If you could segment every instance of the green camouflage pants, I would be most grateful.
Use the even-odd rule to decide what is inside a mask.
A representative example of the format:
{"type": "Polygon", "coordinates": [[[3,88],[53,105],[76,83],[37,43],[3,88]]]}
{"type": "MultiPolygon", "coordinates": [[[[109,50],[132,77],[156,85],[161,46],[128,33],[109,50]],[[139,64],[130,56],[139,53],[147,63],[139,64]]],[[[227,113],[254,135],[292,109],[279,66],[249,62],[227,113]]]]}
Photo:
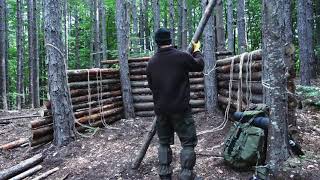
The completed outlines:
{"type": "Polygon", "coordinates": [[[159,138],[160,144],[158,153],[159,157],[159,164],[160,162],[159,173],[160,177],[171,177],[172,171],[170,165],[172,161],[172,153],[170,145],[174,144],[174,132],[176,132],[180,140],[183,149],[181,150],[180,155],[180,160],[181,168],[180,179],[186,180],[193,179],[194,175],[192,171],[196,161],[196,156],[193,148],[197,145],[197,140],[195,124],[191,113],[187,113],[185,114],[181,114],[161,115],[157,117],[157,133],[159,138]]]}

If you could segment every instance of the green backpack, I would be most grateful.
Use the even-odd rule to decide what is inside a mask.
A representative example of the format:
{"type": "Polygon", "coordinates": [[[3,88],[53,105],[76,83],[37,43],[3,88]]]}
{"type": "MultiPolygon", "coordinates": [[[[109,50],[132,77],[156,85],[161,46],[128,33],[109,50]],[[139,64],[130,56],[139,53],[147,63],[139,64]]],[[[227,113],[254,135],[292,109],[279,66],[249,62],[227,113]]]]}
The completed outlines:
{"type": "Polygon", "coordinates": [[[226,140],[224,149],[223,154],[225,162],[232,167],[243,170],[248,170],[252,167],[262,163],[265,158],[265,146],[266,138],[264,130],[258,127],[250,125],[254,118],[254,117],[246,123],[242,123],[238,122],[233,125],[230,130],[226,140]]]}

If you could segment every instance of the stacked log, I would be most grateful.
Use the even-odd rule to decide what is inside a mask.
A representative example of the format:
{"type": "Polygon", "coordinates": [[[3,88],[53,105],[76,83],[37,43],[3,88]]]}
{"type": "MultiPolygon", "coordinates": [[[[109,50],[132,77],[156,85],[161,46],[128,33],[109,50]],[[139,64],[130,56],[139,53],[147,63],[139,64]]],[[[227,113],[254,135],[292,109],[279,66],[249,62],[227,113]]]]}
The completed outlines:
{"type": "Polygon", "coordinates": [[[262,61],[261,50],[257,50],[244,55],[242,67],[240,64],[241,59],[241,55],[239,55],[218,60],[216,66],[218,86],[218,101],[220,106],[224,111],[230,101],[230,106],[231,112],[236,111],[239,101],[242,105],[242,110],[244,110],[248,105],[253,104],[258,104],[263,102],[263,97],[262,74],[262,61]],[[237,99],[240,92],[240,100],[237,99]],[[229,91],[229,86],[231,86],[231,91],[229,91]],[[241,76],[240,70],[242,70],[242,76],[241,76]],[[238,90],[241,85],[241,91],[238,90]],[[234,62],[233,67],[232,66],[232,61],[234,62]],[[234,71],[230,73],[231,69],[234,71]],[[230,94],[231,99],[228,98],[230,94]],[[229,79],[232,78],[232,81],[229,79]]]}
{"type": "MultiPolygon", "coordinates": [[[[146,68],[148,63],[149,57],[145,57],[141,58],[133,58],[129,59],[129,65],[130,77],[132,89],[134,104],[135,112],[137,116],[146,117],[154,116],[154,107],[152,93],[148,86],[146,71],[146,68]]],[[[202,72],[194,72],[189,74],[190,80],[190,87],[191,93],[190,91],[191,98],[190,102],[192,109],[193,113],[204,111],[204,80],[202,72]]],[[[118,63],[118,60],[108,60],[101,63],[105,65],[111,66],[118,63]]],[[[230,52],[225,52],[220,55],[225,55],[230,52]]]]}
{"type": "MultiPolygon", "coordinates": [[[[73,112],[75,119],[75,127],[80,132],[86,131],[88,127],[100,127],[107,123],[111,123],[122,118],[123,110],[121,87],[119,77],[119,71],[115,69],[84,69],[82,70],[70,70],[67,72],[68,78],[68,84],[70,91],[73,112]]],[[[34,146],[47,143],[53,140],[53,121],[50,102],[45,104],[43,114],[43,118],[40,120],[31,121],[30,127],[32,132],[31,146],[34,146]]]]}

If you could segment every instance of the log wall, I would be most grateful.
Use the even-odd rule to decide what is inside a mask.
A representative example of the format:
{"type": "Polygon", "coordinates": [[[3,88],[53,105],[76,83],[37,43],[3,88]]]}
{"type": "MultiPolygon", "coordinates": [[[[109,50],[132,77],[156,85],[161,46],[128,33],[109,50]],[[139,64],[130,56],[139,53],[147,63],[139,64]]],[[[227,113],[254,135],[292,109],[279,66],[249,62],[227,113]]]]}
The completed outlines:
{"type": "MultiPolygon", "coordinates": [[[[149,117],[154,116],[154,108],[153,99],[151,91],[148,86],[146,71],[147,64],[150,58],[148,57],[144,57],[142,58],[135,58],[129,59],[129,63],[130,77],[133,96],[135,112],[137,116],[144,117],[149,117]]],[[[194,73],[189,73],[191,88],[190,96],[191,94],[191,99],[190,103],[192,107],[192,110],[194,113],[204,111],[204,84],[203,73],[199,72],[194,73]]],[[[118,64],[118,60],[109,60],[107,61],[103,61],[101,65],[110,66],[118,64]]]]}
{"type": "Polygon", "coordinates": [[[216,66],[218,87],[218,101],[221,108],[225,110],[228,104],[229,100],[229,93],[231,96],[230,107],[230,111],[233,112],[239,108],[242,110],[246,109],[247,106],[251,104],[256,104],[263,103],[263,97],[262,74],[262,61],[261,50],[257,50],[252,52],[248,53],[244,56],[242,67],[240,64],[241,59],[241,55],[219,59],[216,66]],[[235,62],[232,68],[232,60],[235,62]],[[229,91],[229,86],[231,87],[231,91],[229,91]],[[231,69],[233,69],[231,74],[231,69]]]}
{"type": "MultiPolygon", "coordinates": [[[[68,78],[68,84],[70,91],[71,98],[74,116],[76,121],[75,126],[80,133],[89,129],[86,127],[99,127],[113,122],[119,120],[123,117],[123,105],[119,75],[119,71],[115,69],[91,69],[85,70],[71,70],[67,72],[68,78]]],[[[30,125],[31,131],[32,131],[31,146],[35,146],[52,141],[53,137],[53,121],[50,102],[49,102],[44,106],[43,118],[40,120],[32,121],[30,125]]]]}

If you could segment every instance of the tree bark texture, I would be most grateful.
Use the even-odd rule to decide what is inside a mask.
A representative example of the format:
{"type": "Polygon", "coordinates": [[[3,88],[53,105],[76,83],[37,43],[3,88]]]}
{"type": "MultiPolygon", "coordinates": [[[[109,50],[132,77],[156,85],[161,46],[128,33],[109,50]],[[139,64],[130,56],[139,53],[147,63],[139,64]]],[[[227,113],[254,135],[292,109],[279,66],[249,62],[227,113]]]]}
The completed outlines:
{"type": "Polygon", "coordinates": [[[7,47],[5,39],[6,39],[7,34],[5,26],[6,22],[5,16],[6,6],[6,0],[0,0],[0,59],[1,63],[0,70],[1,76],[1,97],[2,109],[7,110],[8,110],[7,90],[7,86],[6,69],[6,63],[7,59],[6,55],[7,47]]]}
{"type": "Polygon", "coordinates": [[[74,124],[74,120],[73,113],[71,105],[71,100],[70,95],[68,91],[67,82],[65,55],[63,50],[64,46],[62,40],[62,32],[61,25],[62,15],[61,17],[62,4],[60,0],[45,0],[45,33],[46,49],[48,64],[48,71],[49,91],[54,122],[54,143],[59,146],[66,145],[72,140],[74,136],[73,132],[74,124]]]}
{"type": "Polygon", "coordinates": [[[80,31],[79,26],[79,13],[77,10],[75,13],[75,32],[76,30],[75,34],[76,32],[75,39],[75,54],[76,68],[79,69],[80,69],[81,66],[80,61],[81,63],[79,53],[80,45],[79,32],[80,34],[79,29],[80,31]]]}
{"type": "Polygon", "coordinates": [[[145,46],[146,50],[151,50],[150,37],[149,19],[149,12],[148,14],[149,8],[149,1],[147,0],[143,0],[144,2],[144,6],[145,10],[144,8],[145,11],[143,13],[145,14],[144,23],[145,27],[144,25],[145,37],[144,37],[145,39],[145,46]]]}
{"type": "Polygon", "coordinates": [[[312,40],[311,43],[310,45],[310,41],[308,33],[312,33],[312,27],[309,26],[312,24],[308,23],[308,18],[311,18],[307,16],[308,6],[309,0],[298,0],[297,2],[298,22],[298,34],[300,54],[299,53],[300,65],[300,75],[301,85],[311,85],[312,71],[312,55],[310,52],[312,48],[312,40]]]}
{"type": "Polygon", "coordinates": [[[128,57],[129,35],[129,29],[130,29],[128,13],[128,4],[120,0],[116,0],[116,18],[117,16],[116,24],[117,28],[118,50],[119,55],[120,75],[121,85],[122,87],[123,99],[125,115],[126,118],[133,118],[134,116],[134,111],[132,93],[130,82],[129,74],[128,57]]]}
{"type": "MultiPolygon", "coordinates": [[[[106,17],[106,9],[104,3],[104,1],[101,1],[100,6],[101,22],[101,43],[102,57],[101,55],[102,59],[102,60],[106,60],[108,59],[107,52],[107,34],[106,17]]],[[[101,64],[100,65],[101,67],[101,64]]]]}
{"type": "Polygon", "coordinates": [[[95,31],[94,38],[94,50],[93,54],[94,60],[94,67],[96,68],[100,68],[101,57],[101,53],[100,30],[100,24],[99,7],[99,0],[93,0],[94,10],[94,15],[95,19],[94,24],[95,31]]]}
{"type": "MultiPolygon", "coordinates": [[[[205,62],[204,60],[205,65],[204,70],[205,74],[204,78],[204,82],[205,86],[204,90],[205,94],[205,106],[207,113],[212,113],[216,110],[217,106],[217,99],[218,95],[217,90],[217,86],[216,77],[215,79],[216,72],[214,67],[216,60],[215,53],[215,41],[214,22],[213,20],[214,16],[211,16],[208,21],[204,31],[204,37],[203,35],[204,42],[204,46],[203,50],[205,62]]],[[[202,0],[202,4],[203,10],[204,12],[208,3],[208,0],[202,0]]]]}
{"type": "Polygon", "coordinates": [[[169,14],[170,24],[170,29],[172,41],[172,45],[173,45],[177,44],[175,42],[175,11],[174,0],[169,0],[169,12],[170,16],[169,14]]]}
{"type": "MultiPolygon", "coordinates": [[[[153,17],[153,22],[154,20],[153,24],[154,22],[153,30],[154,34],[160,27],[160,7],[159,0],[154,0],[152,1],[153,17]]],[[[156,43],[154,43],[154,50],[156,51],[158,48],[156,43]]]]}
{"type": "MultiPolygon", "coordinates": [[[[316,0],[314,0],[315,4],[315,31],[314,35],[315,35],[316,48],[320,48],[320,1],[316,0]]],[[[318,54],[316,58],[317,64],[317,70],[316,70],[318,73],[318,77],[320,74],[320,54],[318,54]]]]}
{"type": "Polygon", "coordinates": [[[228,42],[228,50],[234,53],[235,52],[234,43],[234,25],[233,20],[234,22],[233,13],[233,0],[227,0],[227,26],[228,42]]]}
{"type": "Polygon", "coordinates": [[[186,50],[188,46],[188,41],[187,37],[188,32],[188,28],[192,28],[190,27],[188,27],[187,18],[188,11],[187,4],[187,0],[182,0],[182,8],[181,6],[182,16],[181,18],[182,22],[182,32],[181,47],[184,50],[186,50]]]}
{"type": "Polygon", "coordinates": [[[237,13],[237,20],[238,38],[238,51],[240,54],[246,52],[247,47],[246,36],[246,29],[245,12],[245,0],[238,0],[237,13]]]}
{"type": "Polygon", "coordinates": [[[17,79],[16,90],[17,94],[18,94],[16,99],[17,107],[20,111],[22,104],[23,93],[24,71],[24,42],[24,35],[23,30],[24,32],[23,25],[23,19],[22,12],[23,14],[22,8],[23,4],[23,0],[18,0],[16,1],[17,5],[17,30],[16,34],[17,48],[17,79]]]}
{"type": "Polygon", "coordinates": [[[37,11],[36,6],[36,1],[34,0],[28,0],[28,32],[29,52],[29,62],[30,76],[30,80],[29,85],[30,83],[30,88],[31,102],[32,108],[36,108],[40,106],[39,89],[39,62],[38,49],[37,28],[36,15],[37,11]]]}
{"type": "Polygon", "coordinates": [[[219,0],[217,1],[216,10],[216,37],[217,47],[217,51],[225,51],[225,36],[224,19],[224,11],[223,0],[219,0]]]}
{"type": "Polygon", "coordinates": [[[145,49],[145,30],[144,32],[145,26],[145,13],[144,15],[145,11],[144,0],[139,0],[139,36],[141,51],[144,51],[145,49]]]}
{"type": "Polygon", "coordinates": [[[284,32],[285,30],[285,15],[284,11],[285,7],[285,0],[263,0],[263,65],[264,70],[263,82],[269,85],[264,86],[264,98],[267,104],[270,108],[270,123],[268,133],[268,151],[267,157],[268,165],[270,165],[270,173],[276,176],[279,172],[281,166],[284,161],[286,161],[289,156],[288,145],[288,127],[287,123],[288,103],[287,86],[285,56],[285,50],[286,40],[284,32]]]}
{"type": "Polygon", "coordinates": [[[177,39],[178,43],[177,44],[178,49],[181,49],[182,47],[182,34],[183,26],[182,17],[183,11],[182,13],[183,9],[182,8],[183,4],[183,0],[178,0],[178,9],[177,7],[178,15],[178,24],[177,39]]]}

